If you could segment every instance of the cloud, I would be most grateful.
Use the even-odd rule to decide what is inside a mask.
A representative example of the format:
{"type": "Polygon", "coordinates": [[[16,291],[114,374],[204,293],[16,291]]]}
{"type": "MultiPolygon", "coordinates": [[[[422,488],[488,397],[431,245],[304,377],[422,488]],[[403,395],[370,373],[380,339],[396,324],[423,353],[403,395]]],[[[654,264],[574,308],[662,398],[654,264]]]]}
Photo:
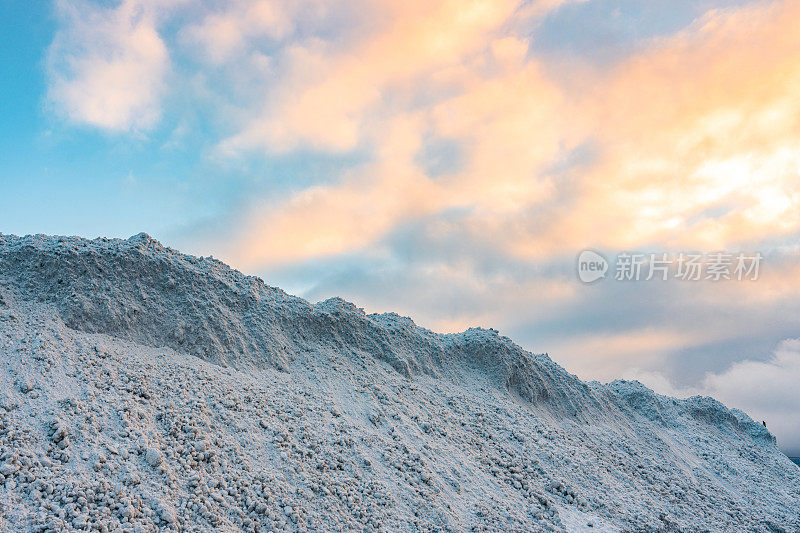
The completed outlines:
{"type": "Polygon", "coordinates": [[[165,88],[165,79],[170,69],[169,52],[156,27],[156,11],[158,6],[154,2],[127,0],[114,7],[103,7],[84,2],[73,3],[57,2],[57,12],[62,24],[48,51],[47,64],[50,81],[48,101],[55,111],[73,122],[86,124],[102,129],[114,131],[145,130],[155,126],[161,115],[161,101],[165,88]]]}
{"type": "MultiPolygon", "coordinates": [[[[359,250],[375,242],[399,225],[433,213],[462,208],[471,213],[463,223],[474,227],[498,225],[493,215],[512,215],[533,202],[542,202],[551,198],[553,184],[547,179],[531,179],[537,170],[547,166],[562,149],[557,138],[545,126],[557,119],[559,97],[544,79],[534,63],[521,70],[507,61],[520,62],[519,48],[525,43],[505,41],[490,53],[502,55],[503,67],[518,84],[517,92],[502,93],[508,86],[492,79],[478,81],[470,93],[442,104],[432,110],[410,111],[382,116],[381,120],[363,127],[375,149],[372,162],[351,171],[346,179],[338,183],[302,191],[279,206],[258,205],[244,221],[244,237],[233,241],[226,256],[235,263],[249,267],[359,250]],[[438,138],[453,138],[469,147],[463,170],[438,178],[426,175],[419,157],[424,150],[423,143],[429,130],[438,138]],[[504,98],[515,103],[504,112],[497,109],[496,103],[504,98]],[[531,123],[542,125],[538,135],[530,131],[531,123]],[[478,138],[468,137],[464,132],[480,132],[478,138]],[[509,51],[509,43],[518,49],[509,51]]],[[[335,135],[338,130],[334,128],[327,133],[335,135]]]]}
{"type": "Polygon", "coordinates": [[[586,333],[552,344],[549,349],[559,361],[568,369],[579,372],[581,377],[607,381],[623,377],[632,378],[649,369],[657,369],[664,368],[666,359],[678,350],[708,342],[710,339],[685,330],[658,329],[651,326],[615,332],[586,333]]]}
{"type": "Polygon", "coordinates": [[[736,9],[711,11],[680,33],[656,40],[648,49],[624,61],[595,80],[596,88],[586,96],[580,107],[588,116],[587,126],[598,132],[603,152],[597,166],[588,176],[578,208],[625,213],[623,217],[607,218],[602,225],[583,223],[576,229],[593,240],[617,247],[636,246],[650,241],[713,249],[796,231],[800,226],[798,197],[795,185],[800,167],[797,140],[800,105],[792,95],[800,74],[800,40],[788,21],[800,15],[796,2],[765,2],[736,9]]]}
{"type": "Polygon", "coordinates": [[[793,92],[800,78],[800,39],[790,23],[798,14],[795,2],[755,2],[739,8],[711,10],[680,32],[658,36],[602,71],[576,61],[569,77],[551,68],[527,35],[564,2],[473,1],[389,2],[361,6],[368,16],[329,23],[343,7],[333,2],[309,2],[288,6],[267,1],[226,3],[209,8],[187,3],[172,6],[153,0],[127,0],[113,8],[90,3],[58,4],[63,25],[49,50],[50,103],[70,120],[116,131],[151,129],[160,118],[169,74],[192,78],[180,86],[203,87],[183,96],[209,109],[220,130],[235,129],[217,143],[217,155],[234,158],[295,152],[370,152],[372,163],[342,173],[343,182],[300,192],[295,199],[252,203],[257,216],[240,217],[244,232],[263,235],[260,225],[282,220],[287,243],[310,241],[292,237],[289,221],[300,219],[298,238],[314,223],[324,236],[291,254],[274,254],[273,238],[265,238],[261,255],[257,238],[241,239],[243,249],[230,255],[278,261],[363,248],[411,218],[453,208],[467,208],[464,223],[488,227],[506,242],[506,253],[530,259],[543,259],[566,247],[630,248],[651,243],[711,249],[758,241],[765,236],[789,236],[800,229],[800,196],[795,185],[800,168],[800,106],[793,92]],[[459,159],[447,174],[433,177],[420,156],[434,143],[451,146],[459,159]],[[414,123],[404,134],[417,153],[382,150],[389,129],[400,123],[414,123]],[[172,73],[168,46],[202,59],[172,73]],[[384,206],[369,232],[352,231],[375,204],[384,206]],[[588,145],[593,159],[577,167],[563,164],[588,145]],[[159,26],[178,26],[172,41],[159,34],[159,26]],[[411,210],[403,207],[423,192],[427,200],[411,210]],[[412,175],[407,195],[401,181],[412,175]],[[214,72],[222,66],[227,84],[214,72]]]}
{"type": "Polygon", "coordinates": [[[220,145],[228,154],[250,149],[285,151],[303,146],[324,151],[350,151],[360,146],[380,147],[393,123],[413,119],[416,129],[407,128],[408,143],[417,143],[422,154],[426,143],[448,142],[461,148],[457,172],[429,177],[413,153],[375,153],[376,163],[353,171],[363,177],[306,192],[275,209],[275,215],[250,218],[247,231],[258,235],[262,224],[272,225],[273,217],[304,220],[295,239],[290,224],[280,225],[287,242],[306,242],[313,223],[322,236],[346,225],[327,241],[337,245],[301,247],[290,257],[274,253],[273,239],[245,239],[241,251],[253,260],[279,261],[322,253],[349,252],[370,245],[395,226],[435,211],[466,207],[464,224],[482,226],[505,242],[505,253],[538,261],[570,247],[632,248],[657,243],[669,247],[713,249],[751,245],[768,236],[789,236],[800,230],[800,194],[795,187],[800,170],[800,105],[793,95],[800,73],[800,41],[789,22],[799,14],[794,3],[759,3],[738,9],[711,11],[680,33],[655,39],[649,46],[600,73],[587,67],[585,79],[573,86],[553,77],[524,36],[508,34],[507,21],[517,12],[514,4],[472,5],[464,14],[448,2],[403,7],[391,21],[342,51],[323,41],[288,50],[285,85],[271,97],[264,113],[220,145]],[[591,146],[592,160],[578,166],[562,164],[585,146],[591,146]],[[368,230],[361,231],[358,220],[379,204],[383,207],[368,230]],[[422,192],[427,198],[414,209],[402,207],[422,192]]]}
{"type": "Polygon", "coordinates": [[[438,209],[441,195],[436,185],[408,161],[412,159],[418,145],[414,133],[416,126],[413,117],[395,119],[391,124],[385,124],[378,161],[352,172],[344,181],[328,186],[320,186],[303,190],[279,205],[258,206],[247,212],[244,224],[249,229],[232,241],[226,255],[237,264],[252,268],[269,263],[280,264],[310,257],[322,257],[349,252],[368,246],[387,232],[401,220],[438,209]]]}
{"type": "MultiPolygon", "coordinates": [[[[548,179],[530,179],[564,150],[557,133],[547,127],[557,120],[560,110],[559,94],[534,62],[525,63],[526,40],[506,38],[492,41],[479,54],[478,61],[492,65],[487,78],[462,77],[463,72],[452,75],[469,90],[430,107],[385,108],[359,122],[332,115],[345,111],[329,102],[350,101],[356,110],[365,104],[362,98],[354,98],[343,85],[341,94],[311,97],[311,102],[289,108],[304,115],[303,135],[313,136],[326,149],[354,149],[362,135],[374,149],[373,161],[349,172],[347,178],[338,183],[303,191],[278,206],[258,205],[244,221],[245,237],[234,241],[226,256],[238,264],[251,266],[292,261],[321,254],[347,253],[371,245],[392,229],[415,218],[452,209],[476,209],[467,225],[497,225],[489,217],[496,213],[512,214],[533,202],[548,200],[554,189],[548,179]],[[441,177],[427,175],[420,155],[425,153],[425,143],[451,140],[454,146],[465,146],[459,169],[441,177]],[[324,129],[324,134],[314,135],[315,128],[324,129]]],[[[280,113],[267,122],[281,129],[299,123],[280,113]]],[[[246,133],[262,142],[277,139],[265,131],[246,133]]],[[[239,142],[231,139],[222,145],[228,150],[239,142]]],[[[258,120],[259,128],[266,124],[258,120]]]]}
{"type": "Polygon", "coordinates": [[[486,46],[487,38],[513,14],[518,2],[514,0],[461,2],[453,0],[378,3],[368,30],[359,27],[350,30],[358,36],[343,49],[334,42],[317,39],[289,46],[280,60],[285,66],[281,87],[272,93],[262,113],[245,125],[241,132],[224,141],[220,147],[227,154],[256,149],[281,152],[303,147],[332,151],[352,150],[361,142],[363,122],[375,120],[374,113],[387,105],[396,90],[402,99],[410,86],[437,85],[436,78],[451,69],[457,70],[464,57],[486,46]]]}
{"type": "Polygon", "coordinates": [[[294,30],[293,12],[290,6],[294,4],[260,0],[253,2],[238,1],[225,3],[225,9],[209,13],[198,23],[189,25],[181,29],[181,38],[190,46],[194,46],[198,57],[215,65],[220,65],[232,60],[235,56],[252,51],[252,47],[248,46],[253,39],[266,38],[272,41],[280,41],[294,30]]]}

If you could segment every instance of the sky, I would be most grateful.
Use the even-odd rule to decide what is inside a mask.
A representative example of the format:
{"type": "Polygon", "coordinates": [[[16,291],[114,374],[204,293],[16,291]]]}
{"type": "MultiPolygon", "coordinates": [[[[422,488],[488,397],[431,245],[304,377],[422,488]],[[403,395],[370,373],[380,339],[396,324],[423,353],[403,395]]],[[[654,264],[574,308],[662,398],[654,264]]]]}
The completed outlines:
{"type": "Polygon", "coordinates": [[[800,143],[800,5],[797,1],[635,0],[383,0],[211,1],[169,0],[39,1],[5,0],[0,5],[0,233],[127,237],[142,231],[181,251],[216,258],[312,301],[340,295],[371,312],[396,311],[435,331],[452,332],[474,326],[493,327],[533,352],[544,352],[582,379],[637,379],[659,392],[676,395],[709,394],[766,422],[787,454],[800,455],[800,143]],[[667,253],[668,279],[620,279],[625,255],[643,258],[645,275],[667,253]],[[608,261],[606,276],[588,284],[578,278],[578,255],[588,248],[608,261]],[[678,257],[701,255],[702,279],[679,279],[678,257]],[[760,255],[758,275],[739,280],[733,273],[740,254],[760,255]],[[730,279],[706,279],[717,253],[730,254],[730,279]]]}

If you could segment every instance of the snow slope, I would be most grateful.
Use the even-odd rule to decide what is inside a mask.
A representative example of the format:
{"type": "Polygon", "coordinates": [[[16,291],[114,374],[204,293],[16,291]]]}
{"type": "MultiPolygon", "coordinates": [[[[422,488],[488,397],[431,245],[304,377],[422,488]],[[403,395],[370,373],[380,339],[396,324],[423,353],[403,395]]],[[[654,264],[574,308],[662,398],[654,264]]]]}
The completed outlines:
{"type": "Polygon", "coordinates": [[[5,531],[86,529],[113,530],[467,531],[800,531],[800,470],[776,448],[774,437],[763,426],[709,398],[674,399],[658,395],[636,382],[584,383],[542,355],[530,354],[492,330],[474,329],[450,336],[430,332],[395,314],[371,315],[338,298],[313,305],[210,259],[182,255],[141,234],[127,240],[0,236],[0,524],[5,531]]]}

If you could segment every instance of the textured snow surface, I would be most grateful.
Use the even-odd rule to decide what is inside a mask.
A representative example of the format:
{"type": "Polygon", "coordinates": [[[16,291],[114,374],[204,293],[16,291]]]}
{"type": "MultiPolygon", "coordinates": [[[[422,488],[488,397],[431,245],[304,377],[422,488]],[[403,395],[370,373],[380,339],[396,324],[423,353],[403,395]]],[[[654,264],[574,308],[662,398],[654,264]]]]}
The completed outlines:
{"type": "Polygon", "coordinates": [[[371,315],[338,298],[314,305],[233,270],[218,261],[179,254],[142,234],[127,240],[0,236],[0,527],[5,531],[47,530],[394,531],[800,531],[800,470],[777,449],[773,435],[745,414],[704,396],[681,400],[660,396],[636,382],[584,383],[542,355],[530,354],[492,330],[474,329],[448,336],[430,332],[395,314],[371,315]]]}

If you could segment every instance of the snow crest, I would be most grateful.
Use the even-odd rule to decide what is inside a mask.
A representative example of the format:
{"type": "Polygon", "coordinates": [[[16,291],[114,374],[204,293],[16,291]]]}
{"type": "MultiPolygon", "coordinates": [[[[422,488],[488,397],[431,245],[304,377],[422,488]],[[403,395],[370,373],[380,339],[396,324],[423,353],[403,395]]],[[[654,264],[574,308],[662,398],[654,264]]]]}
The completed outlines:
{"type": "Polygon", "coordinates": [[[0,237],[0,265],[11,285],[23,299],[35,298],[56,308],[67,327],[90,333],[105,333],[153,347],[167,347],[218,364],[240,368],[269,366],[286,370],[298,352],[334,350],[340,353],[362,352],[387,363],[404,376],[423,374],[440,376],[454,364],[467,363],[483,369],[499,384],[533,403],[547,405],[558,413],[579,416],[581,406],[592,400],[588,387],[543,356],[530,354],[493,330],[474,328],[459,334],[444,335],[433,333],[396,314],[365,314],[363,310],[338,297],[314,304],[267,285],[257,277],[247,276],[214,259],[180,254],[142,233],[125,240],[30,236],[19,238],[8,236],[0,237]]]}
{"type": "Polygon", "coordinates": [[[800,531],[800,470],[778,450],[773,435],[745,414],[704,396],[678,400],[657,394],[637,382],[584,383],[541,354],[531,354],[493,330],[473,329],[457,334],[435,334],[393,313],[372,315],[337,297],[313,305],[212,259],[183,255],[142,234],[127,240],[0,235],[0,527],[3,531],[126,530],[321,531],[800,531]]]}

